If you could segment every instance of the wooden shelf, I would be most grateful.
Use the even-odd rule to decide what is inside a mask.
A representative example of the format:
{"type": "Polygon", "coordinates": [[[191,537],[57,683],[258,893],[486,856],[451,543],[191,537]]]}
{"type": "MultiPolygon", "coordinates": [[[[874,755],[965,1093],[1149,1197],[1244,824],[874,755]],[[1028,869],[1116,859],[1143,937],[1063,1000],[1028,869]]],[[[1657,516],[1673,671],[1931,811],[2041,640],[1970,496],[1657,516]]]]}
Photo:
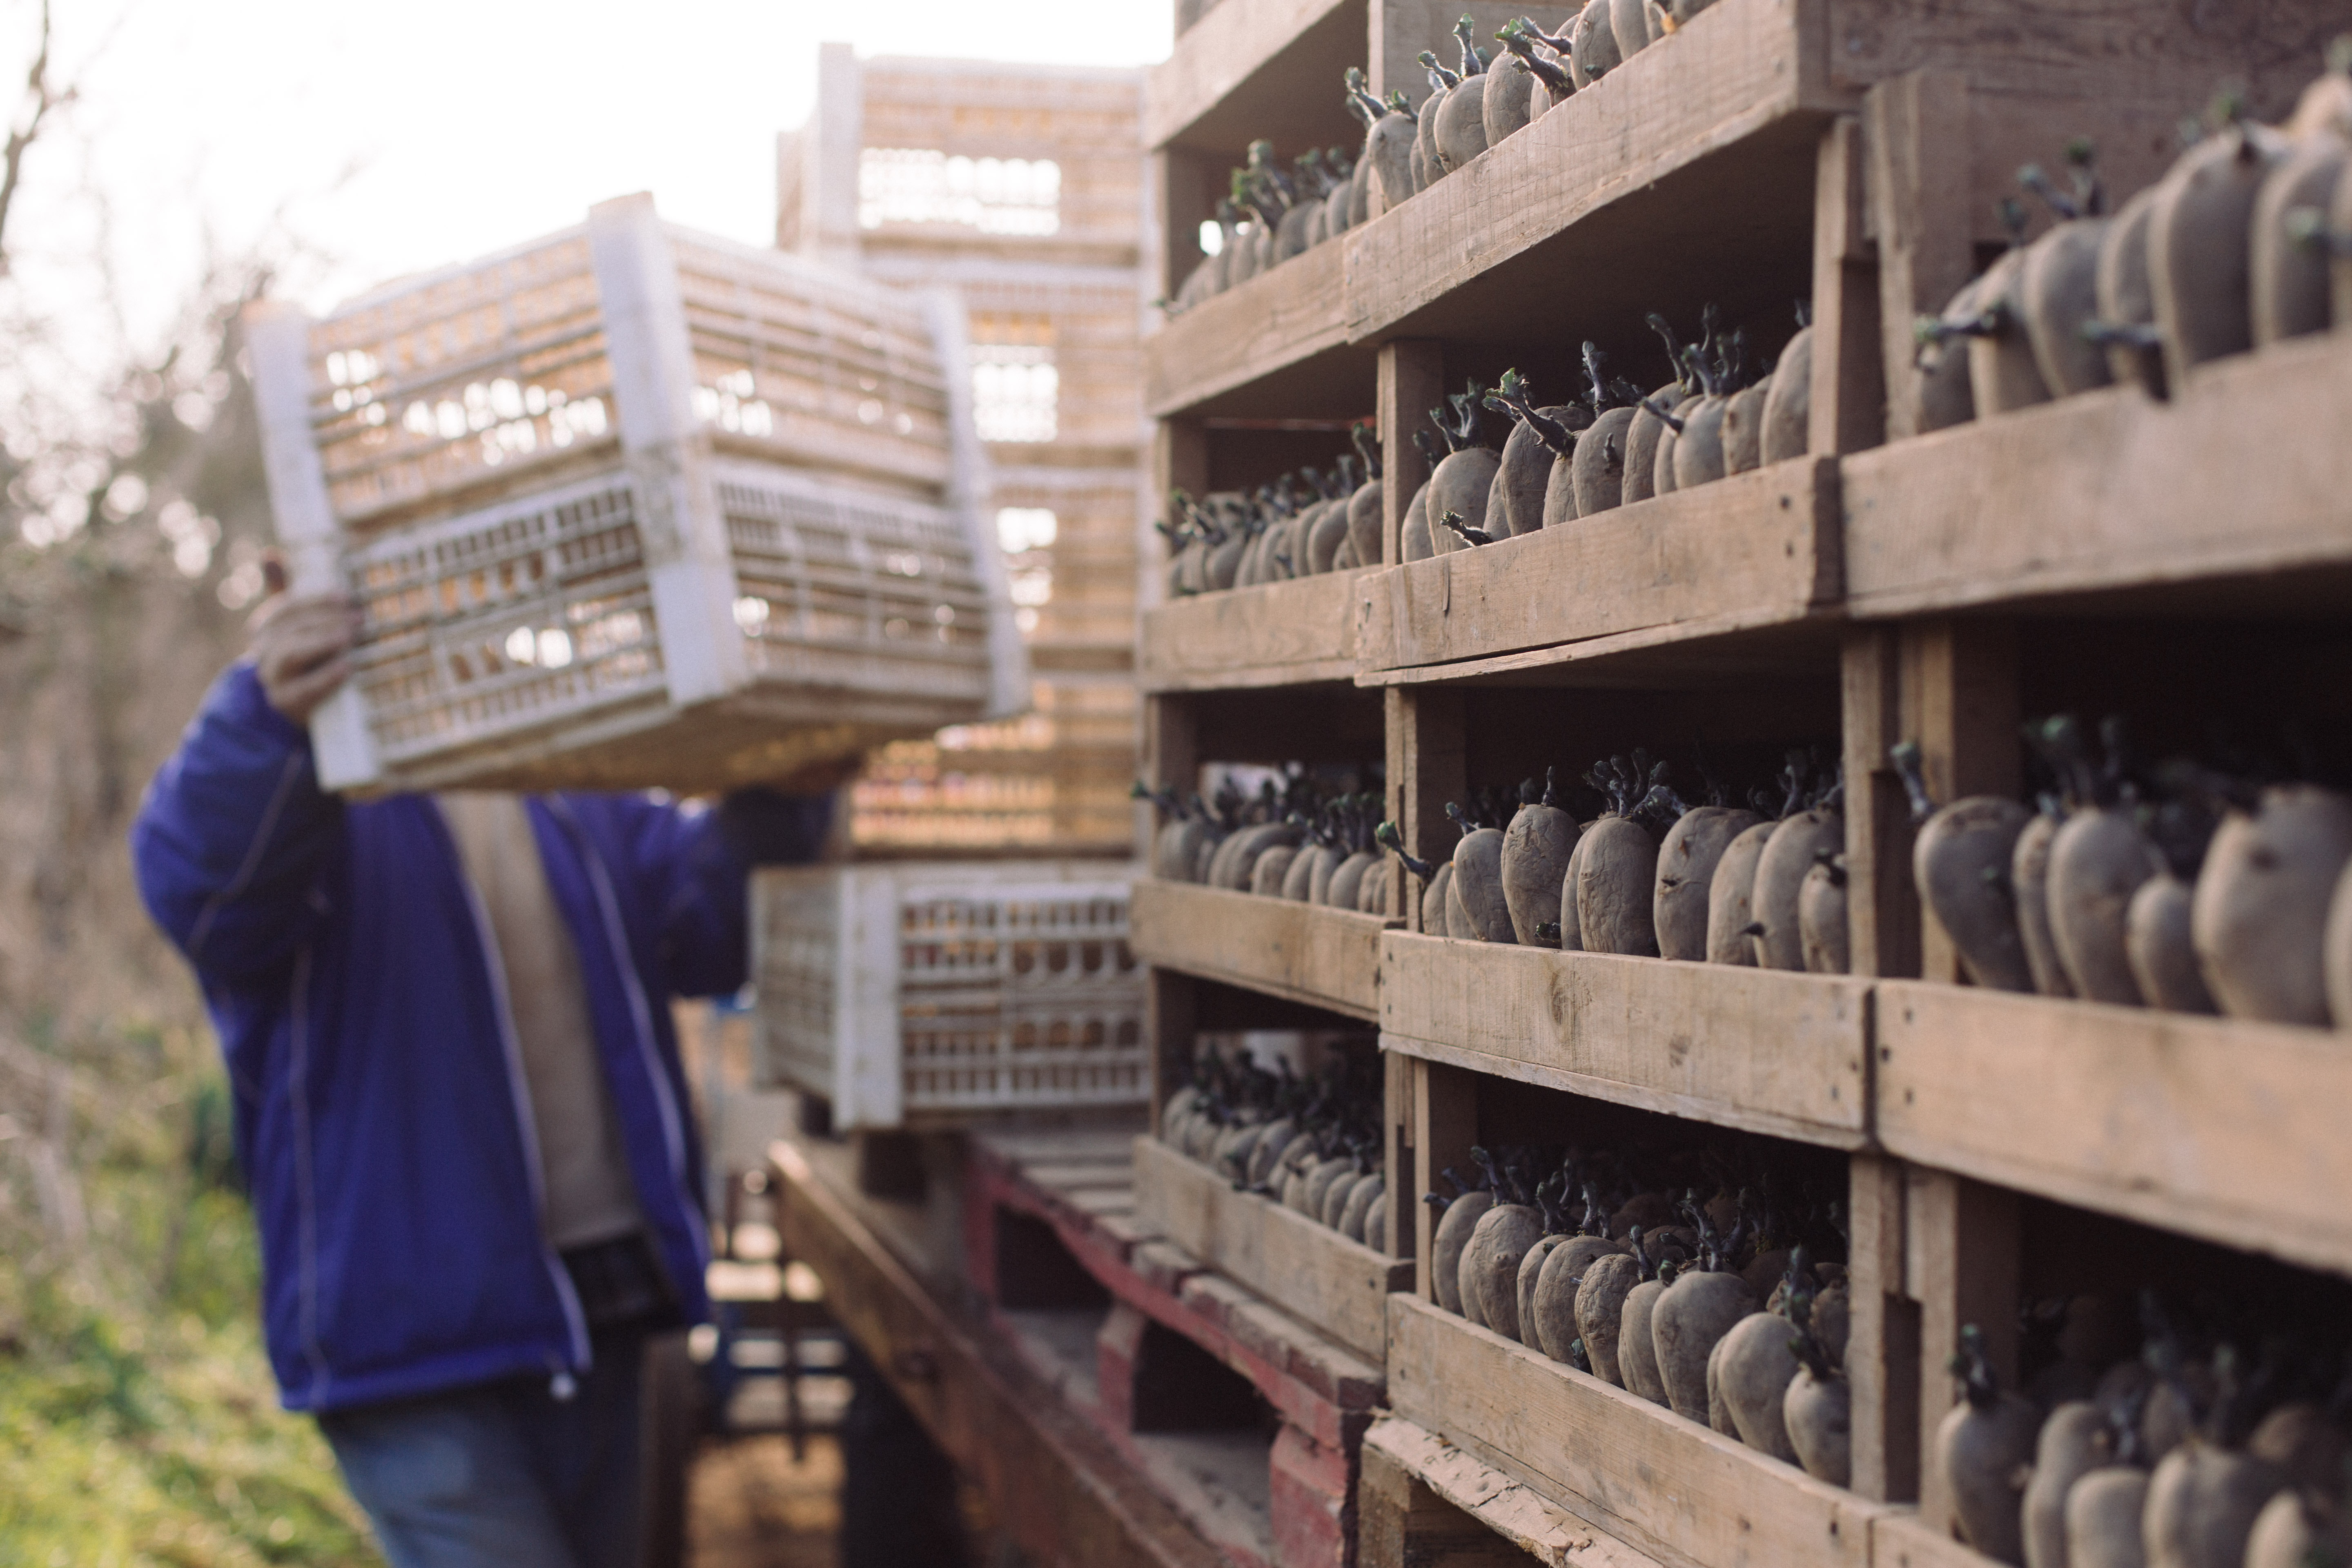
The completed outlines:
{"type": "Polygon", "coordinates": [[[1370,1022],[1379,1016],[1381,933],[1398,923],[1391,919],[1270,897],[1146,878],[1133,883],[1129,946],[1145,963],[1310,1005],[1370,1022]]]}
{"type": "Polygon", "coordinates": [[[2035,997],[1920,982],[1880,982],[1876,1007],[1878,1134],[1888,1152],[1916,1163],[2322,1268],[2352,1274],[2352,1219],[2341,1199],[2352,1187],[2352,1152],[2342,1133],[2352,1118],[2352,1049],[2340,1033],[2035,997]]]}
{"type": "Polygon", "coordinates": [[[1367,1430],[1362,1447],[1362,1479],[1359,1491],[1359,1568],[1395,1568],[1438,1563],[1465,1568],[1504,1561],[1521,1562],[1506,1546],[1550,1568],[1661,1568],[1657,1563],[1444,1439],[1394,1415],[1383,1415],[1367,1430]]]}
{"type": "MultiPolygon", "coordinates": [[[[1797,624],[1832,605],[1840,593],[1837,464],[1832,458],[1801,458],[1613,510],[1558,527],[1367,574],[1358,587],[1357,660],[1361,678],[1376,681],[1383,672],[1461,665],[1541,648],[1570,654],[1578,644],[1633,634],[1646,647],[1797,624]]],[[[1541,660],[1520,656],[1507,661],[1522,668],[1541,660]]]]}
{"type": "Polygon", "coordinates": [[[1738,1564],[1868,1564],[1872,1526],[1884,1509],[1652,1404],[1410,1296],[1391,1297],[1387,1365],[1390,1403],[1398,1415],[1453,1442],[1583,1520],[1663,1560],[1715,1568],[1738,1564]]]}
{"type": "Polygon", "coordinates": [[[2133,597],[2168,609],[2278,603],[2280,590],[2313,586],[2315,567],[2340,605],[2352,568],[2352,495],[2343,484],[2339,431],[2352,422],[2352,337],[2332,332],[2203,366],[2173,401],[2154,402],[2133,388],[2109,388],[1857,454],[1843,463],[1846,592],[1853,615],[1884,616],[2050,601],[2128,603],[2133,597]]]}
{"type": "Polygon", "coordinates": [[[1141,141],[1146,147],[1196,146],[1237,159],[1248,142],[1265,136],[1284,144],[1329,139],[1326,129],[1335,121],[1348,125],[1339,83],[1346,68],[1364,66],[1368,23],[1366,0],[1240,0],[1214,5],[1178,38],[1170,58],[1150,70],[1145,88],[1141,141]],[[1318,79],[1330,83],[1330,92],[1310,101],[1297,84],[1318,79]]]}
{"type": "Polygon", "coordinates": [[[1326,242],[1172,317],[1147,341],[1145,405],[1155,417],[1187,411],[1201,416],[1275,418],[1354,417],[1369,415],[1373,404],[1375,367],[1372,351],[1348,345],[1344,292],[1345,247],[1326,242]]]}
{"type": "Polygon", "coordinates": [[[1170,1240],[1315,1330],[1378,1364],[1384,1353],[1386,1301],[1391,1291],[1411,1289],[1412,1263],[1396,1260],[1266,1198],[1240,1191],[1209,1168],[1147,1135],[1136,1139],[1134,1172],[1139,1216],[1170,1240]]]}
{"type": "Polygon", "coordinates": [[[1381,937],[1381,1020],[1384,1049],[1672,1115],[1848,1150],[1866,1146],[1870,1131],[1867,1063],[1870,982],[1859,979],[1484,943],[1392,931],[1381,937]]]}
{"type": "Polygon", "coordinates": [[[1356,670],[1354,620],[1360,582],[1369,568],[1189,596],[1147,610],[1140,620],[1137,684],[1146,693],[1250,689],[1351,679],[1356,670]]]}

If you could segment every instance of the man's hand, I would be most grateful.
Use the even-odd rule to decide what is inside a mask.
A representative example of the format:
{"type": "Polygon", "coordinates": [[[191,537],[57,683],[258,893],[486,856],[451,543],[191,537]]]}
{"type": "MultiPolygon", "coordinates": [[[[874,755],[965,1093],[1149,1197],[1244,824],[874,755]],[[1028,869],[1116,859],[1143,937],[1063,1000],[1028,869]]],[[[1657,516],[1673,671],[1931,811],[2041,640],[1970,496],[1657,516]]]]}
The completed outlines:
{"type": "Polygon", "coordinates": [[[248,622],[248,651],[268,700],[278,712],[296,724],[306,724],[316,709],[338,689],[350,674],[350,654],[362,628],[362,615],[348,595],[339,593],[290,596],[282,563],[272,556],[263,562],[267,596],[248,622]]]}

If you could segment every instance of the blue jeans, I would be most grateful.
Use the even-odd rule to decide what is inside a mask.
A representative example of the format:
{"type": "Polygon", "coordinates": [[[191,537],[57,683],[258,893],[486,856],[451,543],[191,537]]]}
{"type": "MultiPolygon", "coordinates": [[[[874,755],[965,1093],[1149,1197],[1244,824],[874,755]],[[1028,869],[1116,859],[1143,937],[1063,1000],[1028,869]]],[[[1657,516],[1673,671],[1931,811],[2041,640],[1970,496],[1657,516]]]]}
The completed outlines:
{"type": "Polygon", "coordinates": [[[569,1400],[554,1398],[548,1378],[515,1380],[406,1401],[329,1413],[318,1418],[352,1493],[366,1511],[392,1568],[634,1568],[638,1560],[640,1521],[639,1374],[646,1333],[635,1327],[600,1332],[593,1338],[593,1366],[569,1400]]]}

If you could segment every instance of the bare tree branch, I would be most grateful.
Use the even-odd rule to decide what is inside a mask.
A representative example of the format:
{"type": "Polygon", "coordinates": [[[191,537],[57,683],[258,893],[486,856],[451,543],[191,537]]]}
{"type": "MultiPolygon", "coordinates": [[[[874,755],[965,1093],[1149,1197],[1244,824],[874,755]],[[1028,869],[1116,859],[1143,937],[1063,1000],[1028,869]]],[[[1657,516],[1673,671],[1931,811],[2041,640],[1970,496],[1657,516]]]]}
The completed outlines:
{"type": "Polygon", "coordinates": [[[21,125],[11,128],[4,151],[0,151],[0,275],[8,270],[5,241],[5,226],[13,199],[19,184],[25,155],[40,134],[44,121],[53,110],[73,100],[75,90],[70,85],[59,89],[50,79],[50,56],[52,33],[50,0],[42,0],[40,28],[36,56],[27,74],[26,92],[27,113],[21,125]]]}

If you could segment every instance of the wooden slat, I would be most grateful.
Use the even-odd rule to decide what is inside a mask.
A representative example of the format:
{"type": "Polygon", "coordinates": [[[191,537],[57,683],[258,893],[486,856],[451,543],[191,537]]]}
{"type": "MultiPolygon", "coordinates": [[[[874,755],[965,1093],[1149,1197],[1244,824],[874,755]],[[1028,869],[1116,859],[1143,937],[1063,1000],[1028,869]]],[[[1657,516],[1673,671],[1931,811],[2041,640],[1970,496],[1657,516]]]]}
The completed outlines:
{"type": "Polygon", "coordinates": [[[1528,1557],[1555,1568],[1658,1568],[1656,1560],[1636,1551],[1575,1513],[1414,1424],[1391,1415],[1378,1420],[1365,1432],[1359,1505],[1360,1568],[1483,1568],[1523,1563],[1528,1557]]]}
{"type": "Polygon", "coordinates": [[[1382,938],[1381,1024],[1385,1048],[1623,1104],[1834,1147],[1863,1147],[1870,1130],[1866,1069],[1868,984],[1851,978],[1462,942],[1391,931],[1382,938]]]}
{"type": "Polygon", "coordinates": [[[1347,342],[1343,246],[1327,241],[1175,316],[1144,342],[1145,405],[1156,417],[1176,413],[1347,342]]]}
{"type": "MultiPolygon", "coordinates": [[[[1311,29],[1351,7],[1360,18],[1362,0],[1247,0],[1242,4],[1217,4],[1181,36],[1168,59],[1152,68],[1146,81],[1142,128],[1144,146],[1157,149],[1171,142],[1237,95],[1279,98],[1288,90],[1293,72],[1273,68],[1311,29]]],[[[1339,96],[1335,75],[1332,96],[1339,96]]]]}
{"type": "Polygon", "coordinates": [[[1909,1161],[2326,1269],[2352,1274],[2352,1219],[2340,1200],[2352,1187],[2352,1054],[2336,1033],[1916,983],[1885,983],[1877,999],[1878,1131],[1887,1150],[1909,1161]]]}
{"type": "Polygon", "coordinates": [[[1420,1301],[1400,1296],[1391,1301],[1388,1367],[1391,1404],[1399,1415],[1449,1440],[1645,1552],[1708,1568],[1782,1568],[1789,1564],[1866,1564],[1871,1524],[1881,1508],[1643,1400],[1420,1301]]]}
{"type": "Polygon", "coordinates": [[[1995,1560],[1985,1556],[1949,1535],[1931,1529],[1918,1512],[1894,1510],[1872,1521],[1873,1568],[1995,1568],[1995,1560]]]}
{"type": "Polygon", "coordinates": [[[1368,1020],[1377,1017],[1381,934],[1391,923],[1384,918],[1271,897],[1142,878],[1135,883],[1130,908],[1130,947],[1144,963],[1306,1003],[1368,1020]]]}
{"type": "Polygon", "coordinates": [[[809,1264],[824,1282],[827,1306],[956,1465],[987,1494],[998,1527],[1039,1561],[1097,1563],[1125,1568],[1210,1568],[1224,1560],[1141,1475],[1106,1455],[1100,1435],[1018,1357],[941,1305],[861,1220],[850,1202],[819,1177],[796,1146],[782,1142],[772,1148],[777,1226],[786,1256],[809,1264]]]}
{"type": "Polygon", "coordinates": [[[1333,573],[1181,598],[1144,613],[1139,637],[1138,684],[1146,692],[1243,689],[1349,679],[1355,670],[1353,624],[1360,571],[1333,573]]]}
{"type": "Polygon", "coordinates": [[[2352,341],[2326,333],[2209,364],[2171,402],[2155,403],[2131,389],[2109,388],[1855,455],[1844,464],[1846,589],[1857,616],[1896,616],[2130,589],[2174,588],[2218,578],[2273,577],[2314,567],[2352,567],[2352,492],[2346,491],[2338,432],[2352,424],[2352,341]]]}
{"type": "Polygon", "coordinates": [[[1430,666],[1677,625],[1702,626],[1732,616],[1748,626],[1798,620],[1838,595],[1838,487],[1835,459],[1798,459],[1612,510],[1563,527],[1391,568],[1362,579],[1359,661],[1367,671],[1430,666]]]}
{"type": "Polygon", "coordinates": [[[1136,1203],[1139,1214],[1164,1237],[1301,1321],[1378,1365],[1384,1352],[1386,1298],[1391,1291],[1410,1289],[1412,1264],[1394,1260],[1272,1200],[1240,1191],[1202,1164],[1145,1135],[1135,1143],[1136,1203]]]}
{"type": "Polygon", "coordinates": [[[1349,331],[1357,340],[1377,336],[1502,263],[1706,155],[1734,146],[1798,110],[1802,64],[1798,26],[1799,0],[1725,0],[1675,37],[1670,47],[1647,49],[1507,140],[1381,217],[1346,235],[1349,331]]]}

